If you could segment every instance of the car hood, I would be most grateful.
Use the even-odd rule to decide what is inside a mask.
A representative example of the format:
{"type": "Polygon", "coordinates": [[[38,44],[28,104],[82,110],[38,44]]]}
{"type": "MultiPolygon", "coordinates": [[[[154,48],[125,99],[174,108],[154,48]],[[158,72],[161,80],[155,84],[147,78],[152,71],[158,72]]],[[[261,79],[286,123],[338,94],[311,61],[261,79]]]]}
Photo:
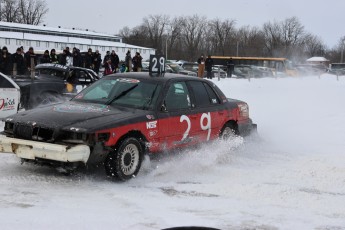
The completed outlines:
{"type": "Polygon", "coordinates": [[[119,125],[125,121],[128,122],[132,119],[139,116],[143,117],[150,112],[147,111],[127,108],[116,108],[116,107],[98,104],[75,102],[70,101],[62,103],[38,108],[22,112],[7,118],[6,121],[11,120],[15,123],[24,123],[42,127],[46,127],[63,129],[78,128],[87,131],[93,131],[109,127],[110,124],[113,127],[119,125]]]}

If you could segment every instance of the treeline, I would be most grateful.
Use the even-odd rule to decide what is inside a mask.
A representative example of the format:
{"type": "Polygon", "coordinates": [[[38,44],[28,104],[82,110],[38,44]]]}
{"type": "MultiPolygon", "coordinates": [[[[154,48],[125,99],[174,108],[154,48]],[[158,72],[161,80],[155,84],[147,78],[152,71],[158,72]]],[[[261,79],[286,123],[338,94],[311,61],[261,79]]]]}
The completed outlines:
{"type": "Polygon", "coordinates": [[[230,19],[221,20],[217,18],[211,20],[199,15],[189,16],[170,17],[166,15],[151,15],[144,18],[141,24],[133,28],[125,27],[118,32],[123,38],[124,42],[135,45],[154,48],[161,54],[167,54],[168,59],[182,59],[191,61],[195,61],[202,54],[234,56],[286,57],[296,63],[300,63],[313,56],[323,56],[334,62],[339,62],[341,54],[342,44],[341,44],[345,37],[339,39],[339,46],[329,50],[320,37],[311,33],[306,30],[297,17],[288,18],[282,21],[271,21],[264,23],[262,27],[243,26],[238,28],[236,26],[236,20],[230,19]]]}
{"type": "Polygon", "coordinates": [[[0,0],[0,21],[19,23],[25,24],[38,25],[43,22],[43,17],[47,14],[48,10],[47,5],[45,0],[0,0]]]}

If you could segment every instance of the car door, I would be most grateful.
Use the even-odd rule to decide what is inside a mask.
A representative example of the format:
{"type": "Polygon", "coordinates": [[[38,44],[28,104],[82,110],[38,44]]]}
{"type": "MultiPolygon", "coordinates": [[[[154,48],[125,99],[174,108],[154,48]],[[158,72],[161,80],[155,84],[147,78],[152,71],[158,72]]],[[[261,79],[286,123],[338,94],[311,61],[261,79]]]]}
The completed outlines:
{"type": "Polygon", "coordinates": [[[166,87],[164,99],[162,104],[162,108],[159,112],[159,133],[163,143],[163,148],[168,149],[194,144],[196,141],[194,137],[195,133],[195,128],[198,124],[196,118],[193,113],[190,93],[185,81],[172,82],[172,83],[166,87]]]}
{"type": "Polygon", "coordinates": [[[5,75],[1,73],[0,74],[0,118],[3,118],[11,115],[17,113],[20,101],[20,89],[18,85],[11,79],[5,75]]]}
{"type": "Polygon", "coordinates": [[[217,138],[219,135],[219,131],[221,130],[225,114],[224,106],[221,103],[220,99],[212,88],[208,82],[201,81],[188,81],[188,86],[190,87],[192,95],[192,103],[194,112],[193,114],[194,118],[197,122],[194,132],[194,136],[198,139],[199,143],[217,138]]]}

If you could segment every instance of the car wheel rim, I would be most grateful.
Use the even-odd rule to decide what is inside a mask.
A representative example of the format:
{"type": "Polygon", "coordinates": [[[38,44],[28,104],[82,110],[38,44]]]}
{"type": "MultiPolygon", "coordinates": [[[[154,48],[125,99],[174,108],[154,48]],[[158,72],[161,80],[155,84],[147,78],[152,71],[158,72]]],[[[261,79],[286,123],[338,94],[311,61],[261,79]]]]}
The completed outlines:
{"type": "Polygon", "coordinates": [[[230,138],[235,136],[234,131],[234,130],[229,127],[225,127],[222,133],[221,139],[222,138],[224,140],[230,139],[230,138]]]}
{"type": "Polygon", "coordinates": [[[123,149],[121,157],[121,171],[122,171],[124,175],[129,176],[135,173],[136,170],[139,163],[139,151],[137,146],[133,144],[129,144],[123,149]]]}

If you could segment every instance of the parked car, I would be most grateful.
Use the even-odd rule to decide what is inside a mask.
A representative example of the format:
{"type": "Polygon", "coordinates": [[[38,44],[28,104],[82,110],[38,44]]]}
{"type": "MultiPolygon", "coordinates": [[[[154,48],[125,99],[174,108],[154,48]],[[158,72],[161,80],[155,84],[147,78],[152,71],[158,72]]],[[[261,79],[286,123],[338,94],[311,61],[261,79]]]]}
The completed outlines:
{"type": "Polygon", "coordinates": [[[266,67],[257,66],[251,65],[235,65],[233,74],[237,76],[239,78],[255,78],[266,77],[270,77],[274,76],[272,70],[266,67]]]}
{"type": "MultiPolygon", "coordinates": [[[[185,62],[180,66],[186,70],[188,70],[196,73],[197,75],[198,71],[198,63],[190,62],[185,62]]],[[[218,78],[218,74],[220,74],[220,78],[225,78],[227,77],[227,73],[222,69],[217,67],[218,66],[213,66],[212,69],[212,77],[217,78],[218,78]]],[[[206,77],[206,69],[203,77],[206,77]]]]}
{"type": "Polygon", "coordinates": [[[168,73],[182,74],[183,75],[194,76],[196,77],[197,75],[198,74],[192,71],[186,70],[179,65],[177,64],[173,64],[169,63],[167,64],[166,65],[166,70],[164,70],[168,73]]]}
{"type": "Polygon", "coordinates": [[[226,139],[233,135],[246,135],[256,128],[249,116],[249,108],[245,102],[227,98],[216,85],[209,81],[199,78],[167,73],[162,76],[152,76],[148,73],[132,73],[118,73],[104,77],[82,91],[69,102],[41,107],[8,117],[5,121],[4,131],[0,137],[0,152],[15,153],[22,161],[46,164],[68,170],[76,169],[79,165],[104,165],[106,174],[121,180],[127,180],[133,177],[138,173],[145,154],[156,154],[175,149],[179,149],[197,145],[220,138],[226,139]]]}
{"type": "Polygon", "coordinates": [[[55,64],[40,64],[36,66],[36,73],[34,77],[27,75],[20,75],[12,76],[12,78],[20,88],[21,92],[21,99],[20,101],[23,108],[27,109],[31,109],[39,105],[56,101],[64,97],[70,98],[92,83],[99,79],[96,73],[92,70],[80,67],[66,66],[55,64]]]}
{"type": "Polygon", "coordinates": [[[20,100],[20,89],[19,87],[12,79],[0,72],[0,118],[4,118],[11,115],[16,114],[19,108],[20,100]]]}

